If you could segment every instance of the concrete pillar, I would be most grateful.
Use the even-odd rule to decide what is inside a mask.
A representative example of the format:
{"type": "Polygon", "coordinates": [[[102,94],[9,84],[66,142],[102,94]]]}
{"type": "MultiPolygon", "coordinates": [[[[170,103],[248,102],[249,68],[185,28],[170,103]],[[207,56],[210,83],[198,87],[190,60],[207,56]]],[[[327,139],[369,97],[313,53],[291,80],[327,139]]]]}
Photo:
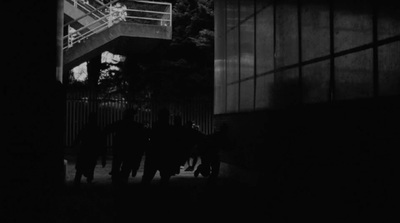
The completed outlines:
{"type": "Polygon", "coordinates": [[[57,23],[56,50],[56,59],[56,80],[62,83],[63,81],[63,38],[64,34],[63,34],[64,14],[64,0],[57,0],[57,23]]]}

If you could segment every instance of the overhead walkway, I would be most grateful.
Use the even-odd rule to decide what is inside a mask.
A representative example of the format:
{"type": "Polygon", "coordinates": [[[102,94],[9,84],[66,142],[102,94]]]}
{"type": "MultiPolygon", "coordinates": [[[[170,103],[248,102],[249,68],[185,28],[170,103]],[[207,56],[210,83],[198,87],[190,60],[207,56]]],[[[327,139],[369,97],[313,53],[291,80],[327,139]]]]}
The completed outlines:
{"type": "Polygon", "coordinates": [[[132,53],[138,55],[149,54],[161,44],[166,41],[171,40],[172,36],[172,5],[169,3],[145,1],[124,1],[123,5],[118,5],[118,1],[111,1],[105,4],[100,1],[96,0],[92,2],[93,5],[80,0],[64,0],[64,14],[68,22],[64,24],[64,30],[63,47],[64,55],[63,62],[65,71],[70,69],[106,50],[118,54],[132,53]]]}

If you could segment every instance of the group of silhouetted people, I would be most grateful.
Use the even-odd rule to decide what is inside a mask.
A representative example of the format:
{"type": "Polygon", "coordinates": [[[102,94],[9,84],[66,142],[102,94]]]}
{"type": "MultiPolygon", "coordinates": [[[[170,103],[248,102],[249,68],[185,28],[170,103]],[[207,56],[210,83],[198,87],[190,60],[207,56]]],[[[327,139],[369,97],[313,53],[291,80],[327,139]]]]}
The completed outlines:
{"type": "Polygon", "coordinates": [[[107,126],[102,131],[97,124],[97,113],[90,113],[88,123],[77,137],[76,144],[80,143],[79,150],[77,154],[75,184],[79,185],[82,175],[86,177],[88,183],[92,182],[97,161],[101,156],[103,168],[106,164],[106,139],[109,134],[113,134],[111,178],[113,183],[118,184],[127,183],[130,176],[135,177],[140,166],[143,156],[145,156],[143,177],[141,183],[149,186],[158,170],[161,178],[160,182],[162,186],[168,185],[171,177],[180,173],[181,168],[187,163],[189,168],[185,171],[193,171],[196,178],[199,174],[205,177],[209,177],[209,182],[214,183],[218,176],[220,163],[219,152],[225,144],[226,138],[226,126],[223,125],[219,131],[210,135],[206,135],[202,133],[197,129],[193,128],[193,122],[188,122],[183,124],[180,116],[174,116],[174,125],[169,124],[170,112],[166,109],[161,109],[158,113],[158,120],[153,124],[152,128],[145,128],[144,125],[134,120],[136,110],[132,109],[124,110],[123,119],[107,126]],[[202,162],[194,169],[198,157],[202,162]]]}

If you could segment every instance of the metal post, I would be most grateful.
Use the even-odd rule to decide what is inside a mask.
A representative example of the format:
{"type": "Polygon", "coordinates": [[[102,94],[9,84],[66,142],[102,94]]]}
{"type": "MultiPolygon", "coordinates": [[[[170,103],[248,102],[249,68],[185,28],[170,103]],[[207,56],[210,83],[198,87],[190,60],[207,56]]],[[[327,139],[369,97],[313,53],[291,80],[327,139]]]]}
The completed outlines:
{"type": "Polygon", "coordinates": [[[109,29],[112,25],[112,14],[111,10],[112,10],[111,4],[109,6],[109,10],[108,23],[108,27],[109,29]]]}
{"type": "Polygon", "coordinates": [[[72,47],[73,45],[73,39],[70,31],[71,29],[70,25],[68,25],[68,48],[72,47]]]}
{"type": "Polygon", "coordinates": [[[170,14],[169,19],[169,26],[172,27],[172,4],[170,4],[169,7],[170,14]]]}

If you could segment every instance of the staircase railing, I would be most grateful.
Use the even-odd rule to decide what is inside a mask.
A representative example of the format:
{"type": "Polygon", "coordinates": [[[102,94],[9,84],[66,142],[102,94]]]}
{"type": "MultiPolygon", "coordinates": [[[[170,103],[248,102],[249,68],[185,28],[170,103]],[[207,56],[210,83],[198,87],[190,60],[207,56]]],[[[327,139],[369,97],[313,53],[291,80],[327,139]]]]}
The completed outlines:
{"type": "MultiPolygon", "coordinates": [[[[120,0],[113,0],[106,4],[103,3],[100,7],[95,7],[89,4],[87,4],[83,3],[83,0],[65,0],[71,3],[77,8],[84,12],[85,14],[79,17],[74,19],[74,20],[69,22],[64,25],[64,28],[75,23],[79,23],[79,21],[88,17],[92,18],[93,19],[97,19],[106,15],[106,11],[108,7],[109,6],[118,2],[120,0]],[[90,7],[91,9],[88,8],[90,7]]],[[[99,2],[101,1],[96,1],[99,2]]]]}
{"type": "MultiPolygon", "coordinates": [[[[120,8],[118,5],[118,0],[103,4],[103,5],[64,25],[64,28],[68,30],[68,34],[64,36],[64,44],[63,49],[67,49],[70,48],[76,44],[86,40],[87,38],[108,28],[120,22],[147,24],[163,26],[172,26],[172,4],[160,2],[142,1],[125,1],[120,8]],[[80,24],[76,25],[80,28],[70,32],[69,30],[73,30],[71,27],[87,16],[92,17],[93,21],[83,26],[80,24]]],[[[82,2],[75,0],[66,0],[68,1],[77,2],[77,7],[82,2]]],[[[87,9],[91,6],[85,8],[87,9]]]]}
{"type": "Polygon", "coordinates": [[[101,11],[97,11],[96,8],[87,1],[81,0],[65,0],[69,2],[70,2],[73,6],[79,9],[85,13],[85,14],[93,12],[91,16],[96,19],[100,18],[100,17],[104,16],[104,13],[101,11]]]}

